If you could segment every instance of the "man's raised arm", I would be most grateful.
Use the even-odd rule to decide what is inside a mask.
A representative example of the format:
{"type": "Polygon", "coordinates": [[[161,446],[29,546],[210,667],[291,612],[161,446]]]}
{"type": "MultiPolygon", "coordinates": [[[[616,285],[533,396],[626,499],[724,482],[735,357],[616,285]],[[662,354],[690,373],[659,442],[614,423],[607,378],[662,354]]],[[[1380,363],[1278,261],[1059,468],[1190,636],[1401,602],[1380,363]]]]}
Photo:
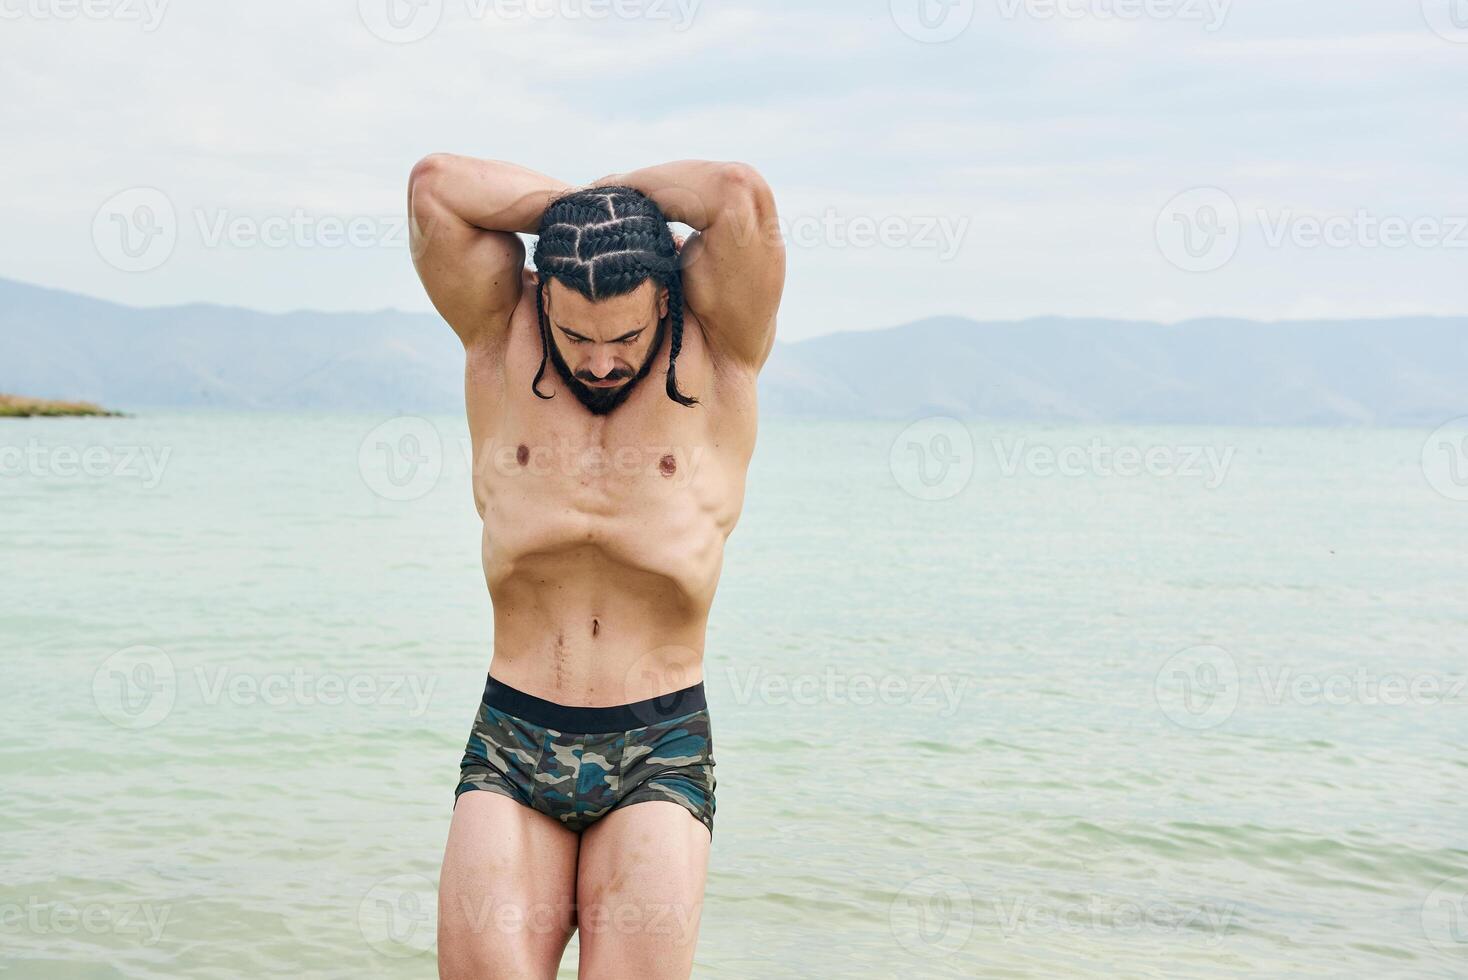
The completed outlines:
{"type": "Polygon", "coordinates": [[[568,184],[511,163],[438,153],[426,157],[413,167],[409,187],[409,220],[412,256],[418,274],[433,304],[468,347],[502,336],[520,297],[525,252],[516,232],[535,234],[548,201],[572,188],[568,184]]]}
{"type": "Polygon", "coordinates": [[[755,169],[743,163],[689,160],[669,163],[602,178],[592,186],[625,185],[645,193],[657,203],[668,219],[692,226],[698,232],[682,247],[682,263],[686,304],[704,325],[709,342],[715,349],[757,369],[764,365],[774,342],[776,313],[783,291],[786,259],[774,198],[769,186],[755,169]]]}

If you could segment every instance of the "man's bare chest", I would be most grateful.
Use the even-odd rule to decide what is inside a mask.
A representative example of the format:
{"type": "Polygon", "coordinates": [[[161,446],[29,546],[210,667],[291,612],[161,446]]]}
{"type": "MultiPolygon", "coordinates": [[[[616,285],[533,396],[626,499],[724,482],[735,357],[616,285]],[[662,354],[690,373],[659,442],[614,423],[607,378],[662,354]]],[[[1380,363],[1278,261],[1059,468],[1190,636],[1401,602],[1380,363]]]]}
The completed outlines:
{"type": "Polygon", "coordinates": [[[477,363],[472,356],[465,380],[474,450],[476,499],[482,508],[494,498],[518,502],[517,513],[535,505],[627,517],[681,504],[704,507],[722,497],[742,498],[743,477],[753,445],[754,404],[740,405],[745,389],[717,377],[696,318],[688,317],[676,371],[680,390],[699,401],[688,407],[668,398],[666,387],[670,343],[667,338],[654,356],[653,367],[624,402],[607,415],[594,415],[575,398],[546,357],[536,319],[533,292],[515,313],[502,353],[485,352],[477,363]]]}

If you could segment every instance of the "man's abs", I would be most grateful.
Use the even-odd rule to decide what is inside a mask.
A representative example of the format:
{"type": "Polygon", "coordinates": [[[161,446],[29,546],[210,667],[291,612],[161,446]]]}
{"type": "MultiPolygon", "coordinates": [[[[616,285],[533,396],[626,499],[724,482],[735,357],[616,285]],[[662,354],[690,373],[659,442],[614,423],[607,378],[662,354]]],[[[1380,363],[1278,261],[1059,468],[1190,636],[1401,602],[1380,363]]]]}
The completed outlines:
{"type": "Polygon", "coordinates": [[[509,685],[561,704],[596,706],[621,705],[651,698],[700,682],[709,604],[687,596],[682,586],[656,573],[616,564],[592,547],[577,547],[558,554],[529,556],[520,561],[516,570],[490,586],[494,612],[494,651],[491,674],[509,685]]]}

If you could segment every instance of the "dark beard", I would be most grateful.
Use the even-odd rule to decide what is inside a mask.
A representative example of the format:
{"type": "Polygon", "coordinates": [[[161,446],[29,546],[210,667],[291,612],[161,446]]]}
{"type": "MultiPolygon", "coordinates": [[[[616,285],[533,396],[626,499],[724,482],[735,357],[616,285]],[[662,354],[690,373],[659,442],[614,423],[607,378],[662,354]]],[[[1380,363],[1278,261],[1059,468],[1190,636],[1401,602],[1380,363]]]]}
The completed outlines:
{"type": "Polygon", "coordinates": [[[549,336],[543,337],[551,360],[565,385],[589,411],[596,415],[607,415],[626,400],[641,381],[649,374],[662,346],[666,322],[659,324],[658,332],[644,363],[635,376],[616,388],[595,388],[587,385],[573,375],[568,365],[560,354],[557,346],[549,336]]]}

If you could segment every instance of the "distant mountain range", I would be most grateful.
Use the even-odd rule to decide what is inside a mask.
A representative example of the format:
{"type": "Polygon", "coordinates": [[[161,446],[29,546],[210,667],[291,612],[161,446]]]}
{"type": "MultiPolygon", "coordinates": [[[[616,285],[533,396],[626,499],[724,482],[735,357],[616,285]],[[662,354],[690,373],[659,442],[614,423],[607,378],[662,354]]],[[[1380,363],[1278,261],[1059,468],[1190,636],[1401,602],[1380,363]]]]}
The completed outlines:
{"type": "MultiPolygon", "coordinates": [[[[1048,318],[1000,323],[939,316],[883,330],[841,333],[776,346],[759,383],[762,413],[787,416],[901,419],[930,415],[1021,420],[1262,424],[1437,424],[1468,412],[1468,317],[1276,322],[1210,319],[1167,325],[1130,321],[1048,318]]],[[[84,399],[112,408],[189,407],[284,410],[459,411],[463,403],[462,348],[436,315],[394,312],[274,314],[203,304],[142,309],[0,279],[0,391],[43,398],[84,399]]]]}

